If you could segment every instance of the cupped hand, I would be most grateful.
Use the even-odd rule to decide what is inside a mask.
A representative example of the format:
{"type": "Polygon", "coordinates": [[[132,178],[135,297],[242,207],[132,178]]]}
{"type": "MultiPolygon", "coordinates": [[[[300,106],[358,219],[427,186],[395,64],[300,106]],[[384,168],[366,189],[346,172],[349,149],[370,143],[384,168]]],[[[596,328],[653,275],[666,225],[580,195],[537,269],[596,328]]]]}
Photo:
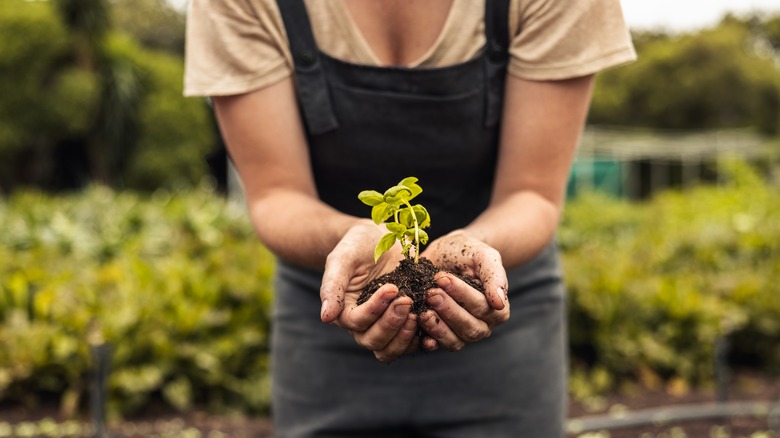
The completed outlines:
{"type": "Polygon", "coordinates": [[[417,316],[410,313],[412,301],[409,297],[399,297],[398,287],[391,284],[386,284],[379,288],[367,301],[358,306],[357,301],[362,291],[371,280],[395,268],[402,256],[398,250],[385,253],[375,264],[373,258],[375,244],[386,231],[370,221],[361,221],[349,230],[327,258],[320,293],[322,303],[321,318],[323,322],[333,324],[349,331],[359,345],[373,352],[378,361],[389,363],[403,355],[417,350],[419,341],[417,316]]]}
{"type": "Polygon", "coordinates": [[[460,350],[467,344],[476,342],[490,336],[494,327],[507,321],[511,312],[507,295],[508,285],[506,273],[498,251],[462,230],[457,230],[438,239],[430,244],[422,254],[437,265],[466,276],[474,278],[484,286],[484,294],[456,276],[446,272],[440,272],[435,275],[438,287],[428,291],[427,302],[432,308],[421,315],[419,324],[429,334],[422,342],[422,347],[427,350],[434,350],[440,347],[452,351],[460,350]]]}

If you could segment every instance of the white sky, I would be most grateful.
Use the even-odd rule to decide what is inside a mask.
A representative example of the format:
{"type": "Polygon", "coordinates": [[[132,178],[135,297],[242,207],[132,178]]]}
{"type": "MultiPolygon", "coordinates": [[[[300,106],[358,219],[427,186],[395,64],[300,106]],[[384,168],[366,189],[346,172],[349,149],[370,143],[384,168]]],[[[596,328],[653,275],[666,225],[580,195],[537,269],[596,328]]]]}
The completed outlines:
{"type": "Polygon", "coordinates": [[[716,25],[727,12],[732,12],[738,15],[751,12],[761,12],[775,14],[780,13],[780,0],[621,0],[624,15],[630,27],[638,30],[643,29],[654,29],[672,31],[687,31],[716,25]]]}
{"type": "MultiPolygon", "coordinates": [[[[670,31],[688,31],[710,26],[716,25],[726,12],[740,14],[757,11],[775,14],[780,12],[780,0],[621,0],[622,7],[628,24],[631,28],[640,29],[654,29],[670,31]]],[[[168,0],[172,5],[183,9],[190,0],[168,0]]]]}

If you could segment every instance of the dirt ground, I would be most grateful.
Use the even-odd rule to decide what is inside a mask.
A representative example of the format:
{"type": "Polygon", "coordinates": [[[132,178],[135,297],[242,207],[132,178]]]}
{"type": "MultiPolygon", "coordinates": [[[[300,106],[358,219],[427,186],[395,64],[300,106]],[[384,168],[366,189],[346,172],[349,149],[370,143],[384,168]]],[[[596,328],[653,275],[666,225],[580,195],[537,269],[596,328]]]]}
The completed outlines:
{"type": "MultiPolygon", "coordinates": [[[[661,424],[595,431],[588,433],[571,433],[566,437],[599,438],[775,438],[780,438],[780,377],[761,376],[743,370],[734,377],[726,392],[726,402],[752,401],[769,403],[773,408],[771,414],[758,416],[737,416],[684,421],[661,424]]],[[[630,394],[614,394],[604,397],[598,397],[580,402],[570,401],[568,418],[572,419],[609,413],[634,413],[642,410],[663,407],[674,411],[674,407],[681,407],[718,402],[717,388],[701,388],[693,390],[679,387],[669,386],[653,390],[645,390],[630,394]]]]}
{"type": "MultiPolygon", "coordinates": [[[[780,378],[754,375],[749,373],[740,373],[733,381],[728,390],[728,401],[757,401],[774,403],[777,407],[772,415],[755,417],[745,416],[681,422],[619,429],[602,430],[568,434],[568,438],[780,438],[780,424],[780,378]]],[[[267,417],[251,418],[235,416],[215,416],[196,410],[183,414],[154,409],[109,425],[107,436],[114,438],[135,437],[234,438],[248,437],[257,438],[275,438],[271,422],[267,417]]],[[[613,412],[634,412],[646,408],[682,406],[692,404],[718,401],[715,388],[688,390],[684,388],[667,387],[651,391],[645,390],[629,394],[616,394],[584,400],[579,402],[571,400],[569,404],[569,419],[573,419],[613,412]]],[[[34,410],[25,409],[15,406],[0,406],[0,437],[93,437],[93,431],[89,422],[58,418],[56,407],[40,407],[34,410]]]]}

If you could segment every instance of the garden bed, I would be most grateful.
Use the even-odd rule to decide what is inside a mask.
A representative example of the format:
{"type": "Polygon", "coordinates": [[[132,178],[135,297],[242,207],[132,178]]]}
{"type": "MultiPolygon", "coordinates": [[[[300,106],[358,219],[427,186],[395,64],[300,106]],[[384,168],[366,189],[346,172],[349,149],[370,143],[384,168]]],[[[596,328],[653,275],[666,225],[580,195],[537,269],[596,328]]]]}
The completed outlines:
{"type": "MultiPolygon", "coordinates": [[[[780,438],[780,430],[772,430],[771,420],[780,422],[780,377],[757,374],[751,371],[740,371],[734,378],[727,392],[729,402],[748,401],[774,403],[774,416],[735,416],[723,418],[712,418],[610,429],[569,433],[566,437],[613,438],[662,437],[699,438],[721,437],[780,438]]],[[[140,412],[120,421],[111,422],[108,430],[111,437],[232,437],[274,438],[271,420],[267,416],[250,417],[235,415],[212,415],[198,409],[182,414],[163,407],[151,405],[140,412]]],[[[676,387],[666,387],[653,390],[637,390],[631,393],[616,393],[580,401],[571,400],[569,406],[570,430],[574,420],[610,413],[625,416],[648,408],[698,406],[719,401],[715,387],[686,390],[676,387]]],[[[29,409],[6,405],[0,407],[0,437],[15,436],[91,436],[93,429],[86,416],[79,420],[65,420],[58,417],[57,408],[52,405],[29,409]]]]}

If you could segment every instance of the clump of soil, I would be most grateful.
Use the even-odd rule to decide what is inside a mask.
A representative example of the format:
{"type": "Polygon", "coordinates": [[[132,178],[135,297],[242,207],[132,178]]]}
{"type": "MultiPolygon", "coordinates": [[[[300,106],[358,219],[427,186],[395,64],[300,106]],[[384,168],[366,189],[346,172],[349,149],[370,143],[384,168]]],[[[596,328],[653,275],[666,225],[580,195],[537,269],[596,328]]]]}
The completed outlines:
{"type": "Polygon", "coordinates": [[[429,289],[438,287],[434,277],[437,272],[445,271],[459,277],[480,292],[484,293],[484,287],[478,279],[435,265],[427,258],[421,257],[417,263],[410,259],[403,259],[394,270],[375,279],[368,283],[359,297],[357,303],[361,304],[368,300],[382,285],[389,283],[396,285],[399,290],[399,296],[408,296],[414,301],[410,312],[419,315],[430,308],[426,301],[427,293],[429,289]]]}

